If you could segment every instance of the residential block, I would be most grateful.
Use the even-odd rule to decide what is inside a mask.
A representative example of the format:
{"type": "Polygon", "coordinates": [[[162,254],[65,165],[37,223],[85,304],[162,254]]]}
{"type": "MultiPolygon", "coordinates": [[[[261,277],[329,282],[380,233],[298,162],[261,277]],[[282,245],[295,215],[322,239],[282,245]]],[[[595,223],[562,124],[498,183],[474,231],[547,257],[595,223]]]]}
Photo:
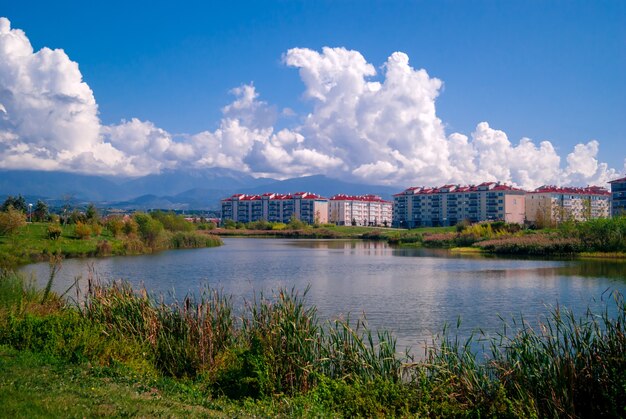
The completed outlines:
{"type": "Polygon", "coordinates": [[[412,187],[394,196],[393,225],[397,227],[412,228],[428,226],[452,226],[461,221],[477,222],[490,220],[494,221],[499,220],[511,223],[524,223],[525,211],[525,191],[504,184],[493,182],[486,182],[478,185],[446,185],[439,187],[412,187]]]}
{"type": "Polygon", "coordinates": [[[351,196],[349,195],[339,194],[330,198],[329,205],[329,222],[340,225],[379,226],[391,226],[393,211],[393,203],[382,199],[381,197],[374,195],[351,196]]]}
{"type": "Polygon", "coordinates": [[[267,193],[259,195],[236,194],[221,200],[222,212],[222,220],[231,220],[245,223],[263,220],[270,222],[279,222],[288,223],[294,215],[296,219],[311,224],[328,222],[328,199],[309,192],[299,192],[292,194],[267,193]]]}
{"type": "Polygon", "coordinates": [[[583,221],[596,218],[605,218],[609,216],[610,200],[610,194],[607,189],[596,186],[589,186],[584,188],[570,187],[561,187],[546,185],[526,194],[526,220],[531,223],[558,223],[569,220],[576,221],[583,221]]]}

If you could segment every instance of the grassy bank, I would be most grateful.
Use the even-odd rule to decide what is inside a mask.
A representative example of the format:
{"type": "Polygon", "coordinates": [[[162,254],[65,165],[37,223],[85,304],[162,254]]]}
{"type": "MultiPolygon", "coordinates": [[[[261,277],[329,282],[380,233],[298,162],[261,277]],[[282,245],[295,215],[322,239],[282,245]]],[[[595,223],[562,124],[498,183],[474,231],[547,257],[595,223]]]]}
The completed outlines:
{"type": "Polygon", "coordinates": [[[407,353],[398,353],[393,335],[370,330],[364,320],[319,320],[316,308],[306,303],[306,294],[284,289],[270,296],[259,295],[243,307],[233,307],[231,297],[213,289],[171,304],[122,283],[104,285],[91,282],[84,304],[72,305],[51,294],[46,298],[17,275],[5,272],[0,279],[0,346],[0,401],[7,411],[38,415],[157,415],[224,416],[243,415],[277,416],[440,416],[567,417],[624,416],[626,403],[622,396],[626,385],[626,303],[616,294],[605,312],[589,313],[580,320],[564,309],[556,309],[544,319],[542,326],[534,330],[526,324],[507,325],[496,338],[477,337],[463,343],[446,331],[429,349],[425,360],[416,361],[407,353]],[[483,339],[488,356],[485,360],[471,351],[474,339],[483,339]],[[35,398],[30,386],[40,390],[35,398]]]}
{"type": "Polygon", "coordinates": [[[541,230],[525,229],[518,225],[496,222],[457,226],[454,230],[425,232],[414,231],[402,233],[397,239],[389,238],[389,242],[407,246],[419,246],[452,249],[459,253],[469,253],[470,247],[481,253],[533,256],[560,256],[588,258],[626,259],[626,217],[615,217],[608,219],[596,219],[584,222],[565,222],[554,228],[541,230]]]}
{"type": "Polygon", "coordinates": [[[216,236],[204,231],[184,230],[172,230],[154,224],[142,232],[141,226],[132,224],[128,221],[129,227],[124,231],[126,224],[122,221],[119,229],[106,223],[90,225],[82,224],[70,224],[62,225],[57,223],[43,222],[28,223],[10,235],[0,235],[0,268],[9,268],[28,263],[48,260],[51,255],[59,254],[66,258],[83,257],[100,257],[114,255],[128,255],[149,253],[167,249],[171,249],[218,246],[222,241],[216,236]],[[89,229],[85,233],[85,225],[89,229]],[[51,235],[51,230],[57,233],[51,235]]]}

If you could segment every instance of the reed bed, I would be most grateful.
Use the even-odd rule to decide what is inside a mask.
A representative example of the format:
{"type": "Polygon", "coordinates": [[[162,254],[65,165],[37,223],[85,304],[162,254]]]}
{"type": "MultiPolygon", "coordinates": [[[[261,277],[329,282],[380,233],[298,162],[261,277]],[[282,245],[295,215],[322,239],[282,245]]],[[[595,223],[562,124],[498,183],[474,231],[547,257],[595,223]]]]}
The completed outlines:
{"type": "Polygon", "coordinates": [[[307,290],[281,289],[269,296],[259,294],[237,311],[230,296],[219,290],[206,289],[198,296],[170,302],[121,282],[103,284],[92,281],[81,304],[58,306],[58,298],[45,299],[46,311],[32,309],[41,303],[41,294],[26,286],[23,278],[5,272],[0,279],[0,343],[24,350],[39,351],[69,362],[88,362],[103,365],[121,365],[141,372],[190,382],[210,397],[225,396],[232,399],[274,400],[278,397],[294,401],[303,397],[322,406],[336,416],[394,416],[617,417],[626,415],[626,304],[622,296],[616,294],[606,301],[604,310],[598,313],[589,310],[580,318],[561,306],[551,310],[535,328],[522,318],[502,321],[502,331],[491,337],[479,331],[463,341],[447,325],[428,348],[424,359],[416,360],[407,352],[399,353],[394,336],[384,331],[371,331],[365,318],[325,321],[319,319],[316,307],[306,303],[307,290]]]}

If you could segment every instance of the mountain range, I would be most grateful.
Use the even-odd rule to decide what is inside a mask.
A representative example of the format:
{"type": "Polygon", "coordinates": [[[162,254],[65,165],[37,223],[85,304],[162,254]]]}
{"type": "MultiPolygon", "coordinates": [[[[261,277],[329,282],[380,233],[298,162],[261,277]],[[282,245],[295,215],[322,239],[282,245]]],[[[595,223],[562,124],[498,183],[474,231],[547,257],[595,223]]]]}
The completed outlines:
{"type": "Polygon", "coordinates": [[[203,170],[169,171],[137,178],[124,178],[112,176],[100,176],[71,173],[21,170],[8,170],[0,171],[0,198],[4,199],[7,195],[23,195],[30,203],[40,199],[47,201],[52,207],[69,200],[75,203],[93,202],[102,207],[126,209],[146,209],[212,210],[219,209],[219,200],[235,193],[256,194],[268,192],[284,193],[306,191],[329,197],[340,193],[353,195],[374,194],[388,199],[403,188],[397,187],[350,183],[320,175],[315,175],[283,180],[267,178],[255,178],[245,173],[229,169],[213,168],[203,170]]]}

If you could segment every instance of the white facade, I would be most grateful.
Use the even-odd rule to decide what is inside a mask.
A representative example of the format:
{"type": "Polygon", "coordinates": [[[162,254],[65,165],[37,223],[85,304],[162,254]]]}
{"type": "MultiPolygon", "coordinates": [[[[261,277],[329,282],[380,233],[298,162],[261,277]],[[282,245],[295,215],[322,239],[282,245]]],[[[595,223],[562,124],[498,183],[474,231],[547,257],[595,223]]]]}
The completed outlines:
{"type": "Polygon", "coordinates": [[[308,192],[301,192],[292,194],[282,194],[268,193],[261,195],[254,195],[236,194],[221,201],[222,207],[222,219],[245,223],[263,220],[270,222],[278,222],[289,223],[293,215],[300,220],[310,224],[328,222],[328,199],[308,192]]]}
{"type": "Polygon", "coordinates": [[[329,202],[329,222],[339,225],[381,226],[390,226],[392,222],[393,210],[393,204],[374,195],[355,196],[341,195],[334,195],[329,202]]]}
{"type": "Polygon", "coordinates": [[[594,186],[583,188],[579,188],[548,186],[544,186],[526,194],[526,218],[528,222],[535,223],[540,222],[557,223],[570,220],[575,221],[583,221],[596,218],[605,218],[609,216],[610,210],[610,194],[606,189],[594,186]]]}

